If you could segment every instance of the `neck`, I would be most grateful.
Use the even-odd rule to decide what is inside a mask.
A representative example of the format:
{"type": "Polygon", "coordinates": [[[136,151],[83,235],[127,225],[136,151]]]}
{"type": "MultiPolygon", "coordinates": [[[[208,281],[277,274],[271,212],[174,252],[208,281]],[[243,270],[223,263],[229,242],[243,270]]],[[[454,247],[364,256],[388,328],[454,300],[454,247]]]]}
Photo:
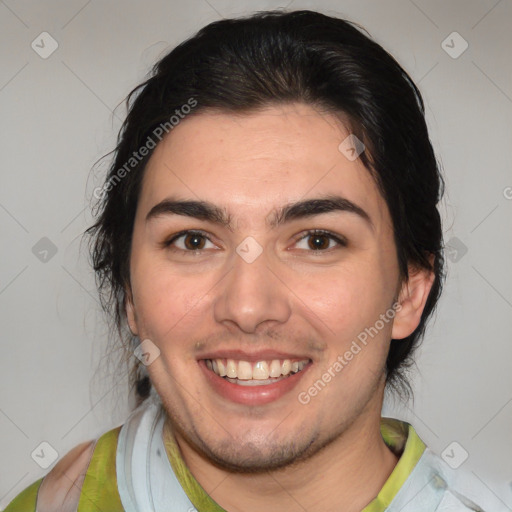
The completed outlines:
{"type": "MultiPolygon", "coordinates": [[[[395,467],[398,459],[385,444],[380,433],[380,408],[378,414],[362,415],[339,437],[307,460],[295,465],[278,470],[260,474],[233,473],[215,465],[194,449],[178,433],[174,435],[185,463],[197,481],[216,503],[229,512],[254,512],[264,510],[277,510],[319,512],[339,511],[341,506],[344,512],[359,512],[375,498],[395,467]]],[[[166,422],[165,436],[173,435],[166,422]]]]}

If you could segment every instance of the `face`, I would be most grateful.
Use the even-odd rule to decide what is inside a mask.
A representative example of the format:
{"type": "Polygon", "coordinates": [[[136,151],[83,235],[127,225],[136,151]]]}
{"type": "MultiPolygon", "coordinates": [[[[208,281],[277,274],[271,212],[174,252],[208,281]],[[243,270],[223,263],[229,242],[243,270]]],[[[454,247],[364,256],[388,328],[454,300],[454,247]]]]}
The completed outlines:
{"type": "Polygon", "coordinates": [[[298,459],[309,457],[351,428],[363,429],[369,420],[380,417],[386,357],[393,334],[407,336],[416,326],[407,324],[391,309],[401,289],[390,212],[370,175],[358,159],[349,159],[337,147],[350,134],[333,114],[322,114],[303,104],[269,108],[253,114],[203,113],[184,119],[156,148],[146,168],[134,226],[130,265],[131,279],[127,312],[131,330],[142,340],[149,339],[161,352],[147,368],[179,439],[215,463],[236,471],[257,471],[284,466],[298,459]]]}

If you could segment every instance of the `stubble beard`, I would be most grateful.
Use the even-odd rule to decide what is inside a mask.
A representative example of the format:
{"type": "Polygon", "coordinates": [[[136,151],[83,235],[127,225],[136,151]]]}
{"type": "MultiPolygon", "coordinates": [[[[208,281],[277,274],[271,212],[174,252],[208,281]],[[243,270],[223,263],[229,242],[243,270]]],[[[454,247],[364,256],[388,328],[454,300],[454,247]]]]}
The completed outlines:
{"type": "Polygon", "coordinates": [[[208,463],[212,463],[218,467],[231,473],[258,474],[299,466],[325,450],[343,435],[358,418],[375,394],[371,392],[369,396],[348,418],[342,419],[330,433],[320,428],[312,428],[306,433],[298,427],[299,438],[274,441],[270,439],[264,447],[249,442],[236,445],[236,440],[232,438],[216,442],[201,435],[194,425],[188,426],[184,425],[182,419],[169,415],[169,409],[165,408],[167,416],[168,429],[173,433],[178,442],[183,441],[208,463]]]}

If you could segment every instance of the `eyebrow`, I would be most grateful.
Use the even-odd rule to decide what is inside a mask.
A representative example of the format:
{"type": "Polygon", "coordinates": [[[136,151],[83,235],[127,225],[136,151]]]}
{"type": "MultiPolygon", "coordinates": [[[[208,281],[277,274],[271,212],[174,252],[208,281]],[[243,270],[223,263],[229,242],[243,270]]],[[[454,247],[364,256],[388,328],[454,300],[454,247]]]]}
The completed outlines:
{"type": "MultiPolygon", "coordinates": [[[[357,215],[367,223],[373,231],[374,225],[368,213],[362,208],[353,202],[343,197],[335,195],[329,195],[323,197],[307,199],[287,204],[272,211],[266,219],[268,227],[274,228],[294,220],[306,218],[326,213],[337,212],[347,212],[357,215]]],[[[163,200],[151,208],[146,217],[146,221],[165,215],[180,215],[211,222],[228,228],[233,232],[232,218],[226,210],[208,201],[196,200],[181,200],[170,197],[163,200]]]]}

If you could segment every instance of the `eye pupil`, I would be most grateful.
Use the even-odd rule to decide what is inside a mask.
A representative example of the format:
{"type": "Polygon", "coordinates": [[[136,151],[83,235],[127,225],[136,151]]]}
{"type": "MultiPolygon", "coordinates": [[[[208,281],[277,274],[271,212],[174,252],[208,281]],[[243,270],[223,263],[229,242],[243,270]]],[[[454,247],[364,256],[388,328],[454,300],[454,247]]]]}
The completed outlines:
{"type": "Polygon", "coordinates": [[[185,242],[185,246],[190,250],[199,250],[203,248],[204,246],[204,238],[202,235],[192,234],[187,234],[184,241],[185,242]]]}
{"type": "Polygon", "coordinates": [[[329,241],[327,236],[325,235],[320,234],[318,235],[314,235],[310,237],[310,246],[313,250],[317,250],[327,248],[329,245],[329,241]]]}

